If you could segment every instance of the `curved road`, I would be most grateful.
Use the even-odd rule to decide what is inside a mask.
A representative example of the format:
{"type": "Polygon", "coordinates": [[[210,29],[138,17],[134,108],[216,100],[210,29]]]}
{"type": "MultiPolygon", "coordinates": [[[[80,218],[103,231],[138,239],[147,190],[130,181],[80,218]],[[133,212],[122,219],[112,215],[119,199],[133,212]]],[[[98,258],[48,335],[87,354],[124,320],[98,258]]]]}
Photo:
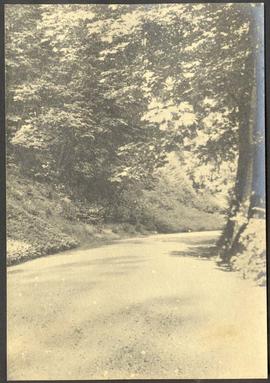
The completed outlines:
{"type": "Polygon", "coordinates": [[[8,268],[8,380],[105,379],[204,378],[266,378],[266,294],[264,289],[240,278],[239,274],[217,269],[214,260],[204,258],[219,232],[205,232],[154,236],[124,240],[98,248],[74,250],[8,268]]]}

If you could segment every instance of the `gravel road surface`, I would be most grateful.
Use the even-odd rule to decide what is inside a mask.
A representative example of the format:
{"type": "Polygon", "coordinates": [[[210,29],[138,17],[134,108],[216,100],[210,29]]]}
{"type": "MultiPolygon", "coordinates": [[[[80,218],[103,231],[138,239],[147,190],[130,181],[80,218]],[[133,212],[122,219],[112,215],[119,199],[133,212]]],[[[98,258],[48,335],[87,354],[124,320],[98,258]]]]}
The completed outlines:
{"type": "Polygon", "coordinates": [[[251,282],[242,279],[238,274],[219,269],[213,260],[205,258],[219,233],[215,232],[160,235],[124,240],[96,248],[74,250],[35,260],[8,268],[8,380],[104,379],[137,379],[172,378],[176,379],[229,378],[263,378],[267,377],[266,310],[266,288],[257,287],[251,282]]]}

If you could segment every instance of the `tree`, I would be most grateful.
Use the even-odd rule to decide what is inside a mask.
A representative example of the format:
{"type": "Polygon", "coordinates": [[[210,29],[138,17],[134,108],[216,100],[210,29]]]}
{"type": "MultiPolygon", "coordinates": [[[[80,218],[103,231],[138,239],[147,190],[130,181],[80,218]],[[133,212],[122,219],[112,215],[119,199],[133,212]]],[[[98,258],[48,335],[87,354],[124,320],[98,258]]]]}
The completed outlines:
{"type": "Polygon", "coordinates": [[[182,159],[183,171],[188,173],[196,188],[206,188],[211,184],[214,192],[222,187],[212,175],[228,165],[232,174],[224,173],[223,179],[229,186],[235,178],[236,184],[231,203],[228,222],[220,243],[224,248],[224,254],[229,254],[244,226],[234,219],[240,213],[248,219],[253,204],[258,204],[257,192],[251,197],[261,173],[260,150],[254,151],[259,133],[254,127],[263,125],[254,123],[256,112],[253,105],[262,93],[256,93],[256,84],[259,80],[259,70],[255,74],[257,51],[256,45],[261,39],[256,28],[260,5],[240,4],[210,4],[113,5],[25,5],[14,8],[7,6],[7,78],[9,93],[8,111],[9,153],[16,147],[12,155],[21,157],[16,161],[23,164],[24,171],[41,180],[64,184],[74,191],[80,182],[80,190],[88,199],[95,198],[120,203],[123,193],[136,185],[142,188],[151,188],[155,169],[163,165],[169,152],[176,151],[182,159]],[[197,167],[206,169],[204,177],[198,177],[197,167]],[[21,64],[18,69],[16,58],[19,54],[21,64]]]}
{"type": "Polygon", "coordinates": [[[228,262],[232,256],[236,254],[239,248],[239,239],[241,234],[245,229],[250,219],[255,215],[260,216],[261,208],[265,206],[265,200],[264,145],[264,117],[263,96],[264,92],[263,85],[263,19],[261,10],[258,6],[250,7],[248,39],[250,50],[246,60],[246,64],[249,77],[247,82],[246,93],[249,98],[247,105],[248,109],[242,104],[239,104],[239,113],[241,117],[239,129],[239,151],[237,175],[234,193],[234,198],[232,199],[230,215],[222,237],[220,241],[223,250],[221,255],[224,262],[228,262]]]}

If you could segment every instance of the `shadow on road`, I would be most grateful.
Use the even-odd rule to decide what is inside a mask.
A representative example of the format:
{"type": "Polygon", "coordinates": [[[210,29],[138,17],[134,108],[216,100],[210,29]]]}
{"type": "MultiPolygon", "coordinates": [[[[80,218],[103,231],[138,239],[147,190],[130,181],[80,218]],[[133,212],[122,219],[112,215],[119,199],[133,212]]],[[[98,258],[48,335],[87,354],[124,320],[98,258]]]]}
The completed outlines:
{"type": "MultiPolygon", "coordinates": [[[[191,257],[196,258],[202,260],[213,260],[217,257],[218,251],[217,247],[214,240],[210,240],[208,239],[209,240],[199,241],[194,240],[192,245],[190,242],[182,242],[185,243],[191,246],[188,249],[176,251],[172,251],[169,256],[180,257],[191,257]],[[200,245],[196,245],[196,243],[200,243],[200,245]]],[[[232,269],[229,265],[216,262],[216,267],[214,268],[225,272],[230,272],[233,270],[232,269]]]]}
{"type": "Polygon", "coordinates": [[[203,245],[199,246],[189,246],[191,247],[182,251],[173,251],[169,254],[172,256],[179,257],[193,257],[203,259],[205,260],[210,259],[216,256],[217,254],[216,249],[216,245],[203,245]]]}

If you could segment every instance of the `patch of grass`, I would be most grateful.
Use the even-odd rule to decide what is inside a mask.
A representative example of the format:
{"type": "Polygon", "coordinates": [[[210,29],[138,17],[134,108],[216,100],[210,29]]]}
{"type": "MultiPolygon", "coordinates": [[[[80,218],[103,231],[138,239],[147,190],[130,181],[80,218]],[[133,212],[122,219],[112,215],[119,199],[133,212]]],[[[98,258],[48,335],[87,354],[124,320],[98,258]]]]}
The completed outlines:
{"type": "Polygon", "coordinates": [[[241,235],[239,241],[239,251],[231,260],[232,268],[238,271],[242,274],[243,278],[247,278],[255,280],[259,286],[260,285],[265,286],[266,282],[266,250],[265,246],[266,240],[266,224],[265,219],[255,218],[251,218],[248,223],[245,229],[241,235]]]}
{"type": "Polygon", "coordinates": [[[177,193],[168,195],[168,186],[164,189],[160,187],[156,191],[144,192],[135,207],[131,204],[132,198],[136,201],[137,195],[128,194],[125,210],[120,206],[120,212],[121,222],[114,222],[104,224],[101,219],[97,220],[95,215],[93,219],[95,223],[91,223],[93,211],[98,212],[99,208],[84,202],[67,195],[51,184],[43,183],[22,177],[19,171],[8,171],[7,184],[7,212],[8,264],[14,264],[22,261],[73,248],[83,244],[90,245],[122,238],[129,236],[143,235],[155,232],[165,233],[206,230],[212,230],[221,228],[224,222],[222,215],[216,212],[210,213],[193,206],[185,206],[182,200],[180,201],[177,193]]]}
{"type": "Polygon", "coordinates": [[[138,234],[138,228],[133,225],[127,223],[121,224],[109,224],[105,225],[100,222],[94,224],[88,223],[78,218],[77,213],[81,218],[82,211],[85,212],[84,217],[88,215],[89,209],[88,205],[84,206],[81,201],[77,204],[62,193],[54,189],[52,185],[38,182],[31,179],[23,178],[20,174],[14,172],[8,172],[7,183],[7,238],[8,242],[7,255],[7,265],[19,263],[26,260],[35,258],[73,248],[83,244],[96,244],[113,240],[132,235],[138,234]]]}
{"type": "Polygon", "coordinates": [[[28,259],[39,257],[43,255],[50,254],[75,247],[79,245],[79,241],[74,236],[67,234],[60,223],[59,225],[59,219],[63,224],[65,220],[61,215],[63,210],[61,198],[51,186],[46,184],[42,184],[32,180],[23,178],[17,173],[15,174],[8,172],[7,183],[7,236],[8,240],[7,263],[12,264],[28,259]]]}

